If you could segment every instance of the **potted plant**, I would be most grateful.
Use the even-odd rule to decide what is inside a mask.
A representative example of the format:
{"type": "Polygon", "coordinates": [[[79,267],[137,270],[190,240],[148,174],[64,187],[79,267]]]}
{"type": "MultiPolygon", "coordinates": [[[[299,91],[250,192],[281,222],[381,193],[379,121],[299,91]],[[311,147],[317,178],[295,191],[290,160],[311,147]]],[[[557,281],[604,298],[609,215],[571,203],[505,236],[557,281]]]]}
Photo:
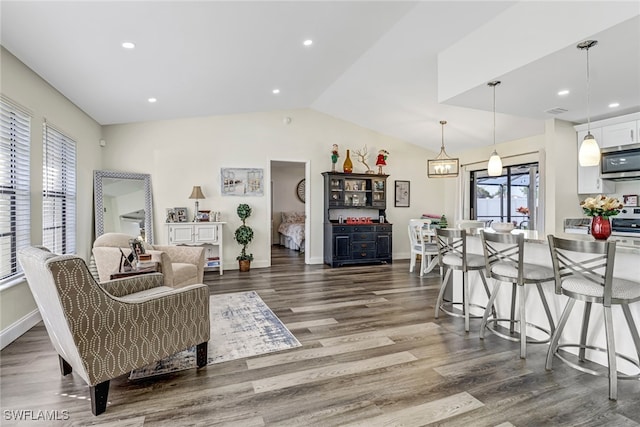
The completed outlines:
{"type": "Polygon", "coordinates": [[[247,204],[240,204],[237,209],[237,213],[243,224],[235,230],[234,238],[242,247],[241,253],[236,258],[239,262],[239,268],[241,272],[250,271],[250,263],[253,259],[253,255],[245,253],[248,245],[252,240],[254,235],[253,231],[250,227],[246,225],[246,219],[250,216],[252,211],[250,206],[247,204]]]}

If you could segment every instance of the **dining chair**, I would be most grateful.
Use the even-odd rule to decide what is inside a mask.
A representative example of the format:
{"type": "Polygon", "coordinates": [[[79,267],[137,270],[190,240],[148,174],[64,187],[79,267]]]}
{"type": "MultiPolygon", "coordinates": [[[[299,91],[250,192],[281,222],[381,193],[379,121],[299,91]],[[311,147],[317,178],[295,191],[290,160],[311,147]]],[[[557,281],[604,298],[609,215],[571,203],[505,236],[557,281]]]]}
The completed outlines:
{"type": "Polygon", "coordinates": [[[480,328],[480,338],[484,339],[486,329],[496,335],[511,341],[516,341],[520,343],[520,358],[526,358],[526,343],[547,343],[556,328],[541,283],[554,281],[554,273],[551,268],[541,265],[524,262],[524,234],[498,233],[486,232],[482,229],[480,233],[487,273],[495,282],[487,307],[493,306],[503,284],[511,284],[511,305],[509,318],[499,318],[488,309],[485,310],[480,328]],[[535,285],[548,321],[549,329],[527,322],[525,287],[535,285]],[[527,334],[527,327],[538,329],[546,334],[546,339],[537,339],[527,334]],[[509,322],[509,334],[501,332],[498,328],[501,322],[509,322]],[[516,306],[518,306],[519,319],[516,319],[516,306]],[[519,331],[515,330],[515,325],[519,325],[519,331]]]}
{"type": "Polygon", "coordinates": [[[411,255],[409,272],[413,272],[416,264],[416,259],[419,254],[421,258],[420,265],[420,277],[429,272],[435,267],[438,253],[438,247],[436,243],[432,242],[429,236],[432,232],[431,225],[431,220],[427,219],[409,219],[408,231],[411,255]]]}
{"type": "Polygon", "coordinates": [[[575,369],[592,375],[609,377],[609,399],[617,401],[617,379],[640,380],[640,373],[633,375],[617,372],[617,358],[623,359],[640,370],[640,336],[628,304],[640,301],[640,282],[617,278],[613,274],[616,245],[616,241],[587,241],[564,239],[548,234],[548,239],[554,273],[556,295],[565,295],[568,299],[550,343],[544,368],[551,371],[554,356],[575,369]],[[620,305],[638,356],[636,360],[626,355],[616,353],[612,312],[612,305],[620,305]],[[587,340],[591,309],[594,303],[601,304],[606,338],[606,348],[588,344],[587,340]],[[585,302],[579,343],[559,342],[576,301],[585,302]],[[587,367],[585,361],[586,350],[595,350],[607,353],[608,370],[604,373],[587,367]],[[577,348],[577,363],[570,359],[568,353],[559,351],[567,348],[577,348]]]}
{"type": "Polygon", "coordinates": [[[470,306],[478,307],[484,310],[485,307],[475,304],[471,304],[469,300],[470,296],[468,274],[469,271],[478,271],[488,298],[490,293],[483,271],[485,267],[484,257],[480,255],[467,253],[466,244],[466,231],[463,229],[436,229],[436,239],[438,247],[438,260],[441,270],[446,270],[442,280],[438,297],[436,302],[434,318],[438,318],[440,310],[452,316],[464,318],[465,331],[469,332],[470,318],[481,318],[482,316],[470,314],[470,306]],[[444,301],[444,294],[453,270],[462,271],[462,302],[444,301]],[[462,313],[452,311],[456,305],[462,305],[462,313]]]}

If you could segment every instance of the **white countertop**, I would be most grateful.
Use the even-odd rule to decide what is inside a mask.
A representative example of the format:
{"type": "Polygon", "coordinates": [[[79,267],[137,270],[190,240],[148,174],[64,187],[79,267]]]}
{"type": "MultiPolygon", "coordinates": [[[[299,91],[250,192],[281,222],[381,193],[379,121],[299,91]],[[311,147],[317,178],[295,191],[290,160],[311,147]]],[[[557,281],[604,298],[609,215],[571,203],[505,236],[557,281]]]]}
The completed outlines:
{"type": "MultiPolygon", "coordinates": [[[[607,240],[616,242],[616,250],[622,252],[636,254],[640,255],[640,237],[636,238],[617,236],[612,236],[607,240]]],[[[546,236],[542,236],[537,230],[524,230],[516,229],[509,232],[512,234],[524,234],[525,238],[525,242],[532,243],[547,244],[548,242],[546,236]]],[[[557,237],[568,239],[586,241],[594,241],[595,239],[591,235],[583,234],[562,233],[556,233],[557,237]]],[[[467,234],[472,235],[479,235],[479,229],[472,229],[473,231],[467,234]]],[[[484,232],[489,233],[496,233],[493,229],[485,227],[484,232]]]]}

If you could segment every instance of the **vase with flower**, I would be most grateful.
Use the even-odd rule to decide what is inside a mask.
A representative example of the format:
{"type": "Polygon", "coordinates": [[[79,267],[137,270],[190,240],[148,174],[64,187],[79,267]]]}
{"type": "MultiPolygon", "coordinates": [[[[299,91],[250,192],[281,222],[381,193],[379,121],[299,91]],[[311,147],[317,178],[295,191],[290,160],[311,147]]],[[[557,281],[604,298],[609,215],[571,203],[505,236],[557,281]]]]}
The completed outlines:
{"type": "Polygon", "coordinates": [[[587,198],[580,203],[584,213],[588,216],[592,217],[591,228],[591,235],[597,240],[606,240],[611,234],[611,228],[610,217],[618,214],[623,207],[622,203],[620,203],[618,199],[602,195],[600,195],[593,198],[587,198]]]}

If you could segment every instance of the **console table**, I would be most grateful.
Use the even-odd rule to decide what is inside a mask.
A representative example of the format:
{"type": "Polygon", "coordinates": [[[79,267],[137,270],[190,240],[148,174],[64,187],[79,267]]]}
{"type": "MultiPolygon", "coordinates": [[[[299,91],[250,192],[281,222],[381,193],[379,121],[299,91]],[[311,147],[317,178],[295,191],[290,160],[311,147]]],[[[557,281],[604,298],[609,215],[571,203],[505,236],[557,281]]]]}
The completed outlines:
{"type": "Polygon", "coordinates": [[[182,222],[180,223],[166,223],[169,244],[174,245],[203,246],[205,249],[205,271],[215,271],[217,268],[221,276],[223,273],[223,226],[227,222],[182,222]]]}

